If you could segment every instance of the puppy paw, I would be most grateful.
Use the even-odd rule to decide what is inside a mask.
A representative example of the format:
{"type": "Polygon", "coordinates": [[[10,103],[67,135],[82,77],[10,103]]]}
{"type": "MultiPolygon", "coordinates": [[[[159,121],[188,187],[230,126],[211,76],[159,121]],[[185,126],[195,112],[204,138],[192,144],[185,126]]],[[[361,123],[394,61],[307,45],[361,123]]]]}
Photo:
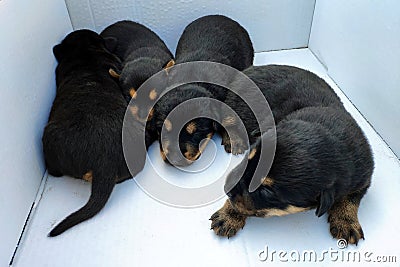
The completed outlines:
{"type": "Polygon", "coordinates": [[[345,239],[348,244],[358,244],[359,239],[365,239],[363,231],[361,226],[357,219],[352,218],[339,215],[341,214],[331,214],[328,218],[330,225],[330,232],[333,237],[337,239],[345,239]]]}
{"type": "Polygon", "coordinates": [[[235,212],[228,212],[224,210],[224,207],[213,214],[210,219],[212,221],[211,226],[211,228],[217,235],[227,237],[229,238],[235,235],[239,230],[243,228],[245,224],[246,216],[239,214],[235,212]]]}
{"type": "Polygon", "coordinates": [[[223,145],[225,150],[227,153],[231,153],[231,146],[230,139],[228,138],[223,138],[221,144],[222,145],[223,145]]]}
{"type": "Polygon", "coordinates": [[[231,153],[234,155],[243,154],[248,148],[248,147],[242,139],[236,139],[233,143],[231,138],[231,153]]]}

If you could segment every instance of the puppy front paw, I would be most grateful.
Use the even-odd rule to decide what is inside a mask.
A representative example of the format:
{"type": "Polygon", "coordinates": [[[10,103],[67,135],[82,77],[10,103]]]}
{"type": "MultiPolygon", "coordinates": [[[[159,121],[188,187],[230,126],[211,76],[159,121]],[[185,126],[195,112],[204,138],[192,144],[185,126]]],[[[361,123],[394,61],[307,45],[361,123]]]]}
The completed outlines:
{"type": "Polygon", "coordinates": [[[357,219],[352,218],[344,216],[331,214],[328,218],[330,225],[330,232],[333,237],[337,239],[345,239],[348,244],[355,244],[357,245],[360,239],[365,239],[363,231],[361,226],[357,219]]]}
{"type": "Polygon", "coordinates": [[[235,235],[239,230],[243,228],[245,224],[246,216],[240,214],[235,212],[229,212],[229,213],[223,208],[213,214],[210,219],[212,221],[211,226],[211,228],[217,235],[227,237],[229,238],[235,235]]]}
{"type": "Polygon", "coordinates": [[[248,147],[245,143],[243,139],[235,138],[233,139],[231,139],[231,153],[234,155],[243,154],[248,148],[248,147]]]}

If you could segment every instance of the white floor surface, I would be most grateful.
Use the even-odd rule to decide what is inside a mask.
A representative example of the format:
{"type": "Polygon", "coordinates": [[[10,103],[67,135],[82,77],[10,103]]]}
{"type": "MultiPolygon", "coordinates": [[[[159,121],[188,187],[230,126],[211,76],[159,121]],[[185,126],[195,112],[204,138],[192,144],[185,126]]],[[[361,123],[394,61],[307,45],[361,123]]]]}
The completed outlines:
{"type": "MultiPolygon", "coordinates": [[[[185,209],[168,206],[156,201],[141,190],[133,179],[117,185],[105,208],[93,218],[74,227],[58,237],[52,238],[46,236],[56,223],[86,203],[90,190],[90,185],[83,181],[67,177],[57,178],[49,176],[43,184],[43,190],[36,203],[13,263],[16,267],[49,266],[53,267],[62,266],[175,266],[231,266],[273,266],[294,263],[299,265],[330,266],[334,265],[347,266],[353,263],[354,254],[360,257],[359,265],[374,266],[400,266],[400,250],[399,246],[400,234],[400,165],[397,158],[357,110],[328,76],[325,70],[309,49],[290,50],[256,54],[255,65],[274,64],[282,64],[293,65],[310,70],[326,80],[335,90],[341,98],[349,112],[353,115],[366,134],[372,146],[376,165],[370,189],[361,202],[359,218],[366,237],[365,241],[361,240],[357,247],[351,245],[345,249],[339,249],[335,240],[330,235],[326,214],[318,219],[312,211],[282,217],[264,218],[249,218],[244,229],[231,239],[219,238],[210,229],[209,216],[224,203],[225,197],[209,205],[198,208],[185,209]],[[318,264],[314,264],[314,259],[302,258],[307,251],[315,251],[318,264]],[[268,247],[268,257],[264,262],[259,259],[260,252],[268,247]],[[395,256],[396,263],[383,263],[379,261],[395,259],[378,256],[395,256]],[[351,251],[350,262],[346,258],[351,251]]],[[[217,157],[209,168],[200,173],[192,175],[168,166],[161,161],[157,143],[150,148],[149,155],[157,170],[172,177],[173,182],[185,184],[192,186],[213,181],[232,156],[225,153],[218,137],[214,137],[216,146],[208,145],[207,150],[216,149],[217,157]]],[[[148,160],[145,169],[136,177],[143,178],[154,175],[148,160]]],[[[237,161],[241,157],[232,157],[237,161]]],[[[265,258],[266,253],[260,255],[265,258]]]]}

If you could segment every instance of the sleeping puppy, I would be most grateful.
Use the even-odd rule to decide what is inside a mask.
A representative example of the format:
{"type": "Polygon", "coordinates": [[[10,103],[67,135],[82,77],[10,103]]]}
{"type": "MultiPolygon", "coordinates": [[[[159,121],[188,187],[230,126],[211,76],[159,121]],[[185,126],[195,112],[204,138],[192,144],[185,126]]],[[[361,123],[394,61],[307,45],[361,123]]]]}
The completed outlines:
{"type": "MultiPolygon", "coordinates": [[[[233,92],[229,91],[225,101],[225,103],[234,109],[245,124],[250,144],[254,143],[256,137],[258,136],[253,134],[259,132],[259,126],[253,112],[258,113],[262,110],[259,105],[264,106],[267,100],[274,117],[275,123],[277,123],[290,113],[299,109],[310,106],[333,107],[343,108],[342,103],[333,90],[325,81],[313,73],[296,67],[281,65],[265,65],[263,66],[253,66],[243,71],[260,89],[265,98],[264,100],[259,98],[254,90],[249,90],[243,83],[243,79],[238,79],[231,83],[231,88],[238,88],[238,95],[233,92]],[[251,99],[257,99],[252,105],[253,111],[249,107],[239,96],[245,96],[251,99]]],[[[222,126],[218,130],[222,138],[222,143],[228,153],[239,154],[244,152],[248,147],[242,138],[235,134],[237,123],[228,114],[222,114],[222,126]],[[231,151],[231,142],[235,145],[237,151],[231,151]],[[227,131],[228,129],[234,138],[229,138],[227,131]]],[[[269,118],[264,114],[264,120],[260,123],[267,123],[269,118]]]]}
{"type": "MultiPolygon", "coordinates": [[[[212,15],[199,18],[189,24],[184,30],[178,42],[175,58],[177,63],[181,63],[197,61],[210,61],[225,64],[237,69],[242,70],[252,65],[254,56],[254,50],[249,36],[246,30],[237,22],[227,17],[219,15],[212,15]]],[[[201,118],[190,123],[192,129],[196,129],[194,133],[190,133],[184,129],[180,135],[179,147],[186,159],[183,159],[179,152],[174,150],[174,146],[170,146],[169,152],[172,163],[190,163],[197,159],[201,153],[200,142],[208,139],[215,133],[215,124],[211,119],[201,118]]],[[[208,97],[223,101],[226,96],[226,89],[222,87],[215,85],[203,83],[191,83],[180,86],[179,97],[173,97],[173,104],[177,105],[190,98],[193,91],[199,90],[200,87],[209,92],[208,97]]],[[[161,118],[166,116],[166,111],[172,109],[168,108],[158,112],[156,107],[156,113],[161,114],[161,118]]],[[[209,73],[210,76],[216,75],[213,80],[222,79],[214,73],[209,73]]],[[[157,103],[157,107],[165,107],[165,102],[159,106],[157,103]]],[[[156,118],[159,124],[160,118],[156,118]]],[[[161,151],[162,156],[166,152],[161,151]]],[[[165,155],[162,157],[167,161],[165,155]]],[[[167,142],[173,142],[171,139],[167,142]]],[[[170,102],[167,106],[171,106],[170,102]]]]}
{"type": "Polygon", "coordinates": [[[259,162],[260,154],[260,139],[268,143],[271,139],[268,132],[262,135],[252,146],[250,151],[240,165],[229,174],[226,182],[225,189],[229,198],[223,207],[211,216],[212,223],[211,227],[217,235],[231,237],[245,225],[245,221],[248,216],[268,217],[273,216],[280,216],[316,208],[317,217],[327,213],[332,237],[346,239],[349,243],[356,244],[364,235],[357,216],[360,201],[370,185],[374,165],[370,147],[363,133],[352,117],[344,109],[331,107],[307,107],[294,112],[288,115],[277,124],[277,144],[274,160],[267,176],[263,177],[256,177],[252,179],[262,179],[262,185],[253,192],[248,192],[249,185],[257,165],[263,163],[259,162]],[[245,168],[245,172],[236,185],[231,184],[240,168],[245,168]]]}
{"type": "Polygon", "coordinates": [[[105,205],[113,189],[115,184],[127,179],[141,171],[145,164],[144,131],[144,126],[135,121],[130,121],[133,125],[126,125],[130,134],[127,140],[135,146],[134,153],[136,161],[133,169],[129,170],[125,162],[122,144],[122,131],[125,112],[127,104],[121,93],[118,83],[108,73],[110,68],[118,69],[120,65],[119,59],[107,50],[105,41],[96,33],[89,30],[79,30],[69,34],[62,42],[53,48],[53,52],[58,62],[56,70],[57,92],[46,127],[42,138],[45,161],[50,175],[59,176],[66,175],[86,180],[92,183],[90,199],[82,208],[68,216],[50,232],[48,236],[57,236],[75,225],[96,215],[105,205]]]}
{"type": "MultiPolygon", "coordinates": [[[[180,104],[188,100],[202,97],[211,98],[212,96],[209,91],[198,85],[194,85],[189,88],[184,86],[180,86],[169,91],[161,97],[155,106],[154,121],[154,127],[157,131],[160,145],[160,152],[163,160],[167,163],[176,166],[186,166],[199,158],[207,143],[212,136],[214,127],[213,120],[202,117],[196,118],[188,122],[180,129],[180,124],[176,120],[172,122],[166,118],[171,111],[180,104]],[[161,136],[163,125],[166,131],[165,135],[161,136]],[[173,138],[174,134],[179,137],[179,144],[177,143],[178,139],[173,138]],[[174,148],[179,148],[179,151],[174,150],[174,148]],[[201,141],[205,142],[200,145],[201,141]]],[[[194,114],[198,115],[206,113],[206,111],[213,110],[215,115],[216,111],[211,104],[196,102],[180,109],[178,113],[189,114],[194,114]]]]}
{"type": "Polygon", "coordinates": [[[122,90],[124,95],[129,102],[135,94],[137,89],[150,77],[164,68],[172,66],[174,63],[172,54],[167,47],[162,39],[155,33],[145,26],[135,22],[125,20],[114,23],[103,30],[100,34],[103,38],[114,44],[111,48],[111,52],[118,56],[123,63],[123,68],[120,75],[117,70],[111,69],[110,74],[119,79],[122,90]]]}

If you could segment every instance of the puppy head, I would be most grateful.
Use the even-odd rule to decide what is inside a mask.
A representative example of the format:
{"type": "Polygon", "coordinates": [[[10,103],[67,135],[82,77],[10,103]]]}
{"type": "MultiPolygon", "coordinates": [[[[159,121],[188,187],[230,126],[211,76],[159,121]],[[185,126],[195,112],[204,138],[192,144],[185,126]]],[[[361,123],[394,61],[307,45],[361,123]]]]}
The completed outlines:
{"type": "Polygon", "coordinates": [[[179,106],[179,114],[195,114],[194,119],[181,126],[180,123],[174,122],[167,119],[168,114],[177,106],[187,100],[194,99],[198,97],[209,97],[209,93],[202,87],[195,85],[188,86],[183,86],[175,90],[170,91],[162,97],[155,107],[156,113],[156,126],[160,137],[161,153],[164,160],[168,163],[179,166],[187,165],[198,159],[215,131],[215,125],[214,121],[196,114],[204,114],[206,110],[212,109],[207,103],[200,103],[192,102],[188,105],[179,106]],[[161,133],[164,124],[165,127],[161,141],[161,133]],[[162,148],[167,146],[167,150],[162,148]],[[169,144],[166,146],[163,144],[169,144]]]}
{"type": "MultiPolygon", "coordinates": [[[[199,158],[206,147],[213,134],[213,121],[205,118],[197,118],[187,123],[182,129],[179,134],[179,140],[178,140],[168,133],[165,133],[163,139],[160,138],[160,151],[163,159],[166,163],[177,166],[183,166],[188,165],[199,158]]],[[[173,123],[166,119],[165,124],[165,128],[167,131],[173,127],[173,123]]]]}
{"type": "Polygon", "coordinates": [[[53,47],[53,53],[59,63],[61,61],[65,58],[75,54],[95,52],[108,52],[106,49],[104,40],[101,36],[94,32],[90,30],[77,30],[67,35],[61,43],[53,47]]]}

